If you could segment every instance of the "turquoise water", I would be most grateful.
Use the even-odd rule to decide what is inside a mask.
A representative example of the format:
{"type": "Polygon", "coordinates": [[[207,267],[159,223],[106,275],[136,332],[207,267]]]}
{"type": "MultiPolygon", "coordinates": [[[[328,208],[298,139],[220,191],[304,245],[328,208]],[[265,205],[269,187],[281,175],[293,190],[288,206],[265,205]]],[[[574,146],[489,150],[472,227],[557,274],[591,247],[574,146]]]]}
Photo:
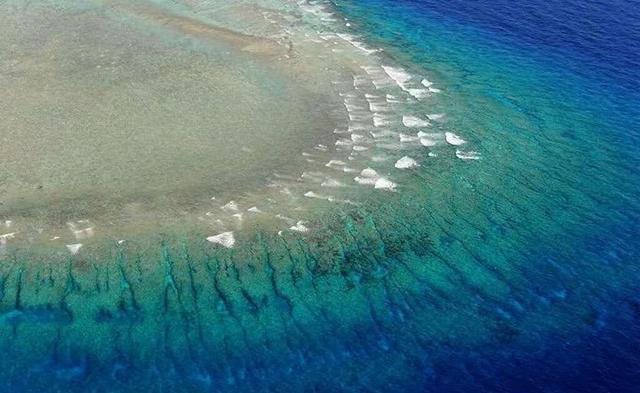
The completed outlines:
{"type": "MultiPolygon", "coordinates": [[[[635,391],[638,381],[637,360],[640,350],[634,336],[638,330],[637,287],[633,282],[637,277],[639,218],[639,101],[637,72],[640,57],[637,3],[631,2],[545,2],[387,1],[338,1],[338,6],[370,39],[384,44],[390,55],[421,65],[446,86],[448,108],[456,108],[456,127],[473,131],[490,163],[467,180],[467,187],[477,188],[492,204],[483,206],[473,203],[483,197],[469,196],[460,204],[474,207],[458,213],[444,225],[468,225],[478,231],[476,241],[468,239],[466,251],[478,260],[498,261],[508,249],[513,252],[507,258],[512,267],[520,266],[526,280],[509,287],[513,294],[526,287],[526,299],[534,298],[549,290],[555,300],[570,306],[579,318],[572,320],[556,310],[543,311],[528,320],[533,326],[567,323],[549,336],[536,337],[536,350],[505,346],[487,351],[504,355],[518,366],[510,370],[501,356],[491,366],[469,354],[458,355],[464,371],[452,372],[453,376],[467,378],[466,389],[481,391],[635,391]],[[479,226],[474,217],[485,214],[489,225],[479,226]],[[499,183],[482,192],[489,178],[499,183]],[[497,230],[494,240],[486,234],[486,227],[497,230]]],[[[448,380],[433,391],[463,390],[456,380],[448,380]]],[[[519,329],[520,334],[533,336],[531,324],[519,329]]],[[[464,229],[448,230],[458,236],[464,229]]]]}
{"type": "MultiPolygon", "coordinates": [[[[632,72],[612,73],[600,51],[588,52],[574,42],[581,18],[592,22],[589,12],[580,12],[564,46],[543,39],[560,35],[562,29],[547,31],[541,39],[530,32],[546,18],[540,4],[530,3],[532,11],[509,23],[509,5],[477,3],[471,10],[463,2],[339,1],[335,9],[370,48],[382,48],[383,63],[392,63],[434,82],[441,92],[411,107],[421,115],[444,113],[444,121],[433,126],[462,136],[481,159],[459,160],[452,149],[407,150],[422,165],[412,171],[390,172],[399,187],[396,193],[365,192],[360,203],[313,210],[310,233],[287,232],[281,235],[257,227],[238,235],[242,245],[229,249],[212,248],[200,233],[154,233],[120,246],[108,244],[93,254],[75,256],[42,254],[36,249],[21,249],[3,256],[0,292],[3,391],[314,391],[555,392],[574,391],[631,392],[640,383],[637,365],[640,358],[640,300],[638,296],[640,213],[639,97],[632,72]]],[[[635,64],[637,52],[621,41],[618,64],[635,64]]],[[[568,16],[578,7],[564,6],[568,16]]]]}

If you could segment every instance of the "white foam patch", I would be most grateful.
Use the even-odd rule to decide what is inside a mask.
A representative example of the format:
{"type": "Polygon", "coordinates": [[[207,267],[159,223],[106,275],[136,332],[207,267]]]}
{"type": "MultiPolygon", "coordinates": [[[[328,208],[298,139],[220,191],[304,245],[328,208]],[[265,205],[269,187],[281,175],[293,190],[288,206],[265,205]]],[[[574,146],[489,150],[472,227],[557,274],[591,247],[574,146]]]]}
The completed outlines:
{"type": "Polygon", "coordinates": [[[372,112],[388,112],[391,110],[390,109],[387,105],[386,101],[382,103],[377,103],[373,102],[369,103],[369,110],[372,112]]]}
{"type": "Polygon", "coordinates": [[[87,239],[93,237],[95,233],[93,227],[77,230],[73,230],[73,233],[76,239],[76,240],[80,240],[87,239]]]}
{"type": "Polygon", "coordinates": [[[334,196],[328,195],[324,195],[316,193],[312,191],[309,191],[304,194],[305,197],[313,199],[318,199],[327,201],[331,202],[344,203],[353,205],[357,205],[357,204],[349,200],[336,199],[334,196]]]}
{"type": "Polygon", "coordinates": [[[387,103],[393,104],[394,103],[401,103],[402,101],[396,96],[389,94],[387,94],[386,99],[387,103]]]}
{"type": "Polygon", "coordinates": [[[386,101],[381,101],[383,102],[370,102],[369,104],[369,108],[370,112],[374,113],[379,112],[389,112],[392,110],[391,109],[386,101]]]}
{"type": "Polygon", "coordinates": [[[395,143],[389,142],[391,143],[379,143],[375,146],[381,149],[392,150],[400,150],[404,148],[400,142],[396,143],[395,143]]]}
{"type": "Polygon", "coordinates": [[[77,255],[82,247],[83,247],[83,244],[77,243],[79,244],[74,244],[66,245],[66,247],[71,254],[73,255],[77,255]]]}
{"type": "Polygon", "coordinates": [[[418,99],[422,99],[430,96],[430,92],[434,92],[436,91],[432,91],[432,88],[428,89],[414,88],[406,88],[405,91],[407,91],[409,94],[418,99]]]}
{"type": "Polygon", "coordinates": [[[370,131],[370,135],[374,138],[377,139],[397,136],[397,133],[394,132],[389,130],[382,130],[380,131],[370,131]]]}
{"type": "Polygon", "coordinates": [[[344,139],[340,139],[335,142],[335,145],[340,147],[340,146],[344,147],[345,146],[352,146],[353,142],[350,140],[344,139]]]}
{"type": "Polygon", "coordinates": [[[427,127],[431,125],[429,121],[420,118],[415,116],[411,116],[405,115],[402,121],[405,126],[406,127],[410,128],[414,128],[427,127]]]}
{"type": "Polygon", "coordinates": [[[373,169],[368,167],[361,171],[360,175],[367,178],[373,178],[378,177],[378,173],[373,169]]]}
{"type": "Polygon", "coordinates": [[[378,155],[371,157],[371,159],[374,162],[384,162],[388,160],[389,158],[386,156],[381,155],[378,155]]]}
{"type": "Polygon", "coordinates": [[[18,232],[11,232],[13,233],[8,233],[1,235],[0,234],[0,239],[13,239],[17,233],[18,232]]]}
{"type": "Polygon", "coordinates": [[[397,184],[383,177],[376,180],[374,187],[376,189],[380,189],[388,191],[396,191],[397,184]]]}
{"type": "Polygon", "coordinates": [[[466,143],[466,141],[454,133],[448,132],[445,133],[445,141],[451,145],[458,146],[466,143]]]}
{"type": "Polygon", "coordinates": [[[409,143],[418,141],[421,139],[417,136],[414,136],[401,133],[399,135],[400,138],[400,142],[405,143],[409,143]]]}
{"type": "Polygon", "coordinates": [[[443,119],[445,115],[444,113],[439,113],[441,114],[430,114],[426,116],[431,120],[436,121],[443,119]]]}
{"type": "Polygon", "coordinates": [[[207,237],[206,240],[212,243],[220,245],[226,248],[232,248],[235,244],[236,240],[233,232],[229,231],[230,232],[224,232],[214,236],[207,237]]]}
{"type": "Polygon", "coordinates": [[[239,210],[238,204],[234,201],[233,200],[221,207],[222,210],[230,212],[235,212],[239,210]]]}
{"type": "Polygon", "coordinates": [[[0,246],[3,247],[7,245],[8,241],[9,240],[15,238],[15,234],[16,236],[17,232],[11,232],[13,233],[8,233],[1,235],[0,236],[0,246]]]}
{"type": "Polygon", "coordinates": [[[433,84],[432,82],[426,79],[422,79],[421,84],[426,87],[427,87],[427,88],[432,86],[433,84]]]}
{"type": "Polygon", "coordinates": [[[356,143],[363,141],[366,139],[363,135],[354,133],[352,134],[351,135],[351,140],[356,143]]]}
{"type": "Polygon", "coordinates": [[[324,176],[321,172],[303,172],[301,176],[302,179],[307,179],[317,183],[323,182],[324,176]]]}
{"type": "Polygon", "coordinates": [[[370,55],[379,51],[379,49],[370,49],[365,46],[362,42],[357,39],[357,37],[350,34],[338,33],[337,36],[346,41],[355,47],[363,52],[367,55],[370,55]]]}
{"type": "Polygon", "coordinates": [[[374,169],[370,168],[366,168],[360,172],[360,176],[355,177],[354,180],[359,184],[363,185],[372,186],[376,189],[380,189],[390,191],[396,191],[397,184],[385,178],[380,176],[374,169]]]}
{"type": "Polygon", "coordinates": [[[344,184],[337,180],[331,178],[327,178],[322,184],[321,182],[321,187],[327,187],[334,188],[346,186],[344,184]]]}
{"type": "Polygon", "coordinates": [[[404,85],[412,79],[412,76],[408,73],[402,68],[398,67],[382,66],[382,69],[386,72],[388,76],[392,79],[402,88],[404,88],[404,85]]]}
{"type": "Polygon", "coordinates": [[[438,141],[430,138],[424,137],[422,138],[420,138],[420,144],[423,146],[428,147],[432,147],[437,145],[438,143],[438,141]]]}
{"type": "Polygon", "coordinates": [[[481,156],[479,152],[471,151],[463,152],[465,151],[456,150],[456,154],[457,158],[464,160],[478,160],[482,157],[481,156]]]}
{"type": "Polygon", "coordinates": [[[5,220],[4,224],[6,228],[10,228],[12,226],[13,222],[14,221],[9,220],[5,220]]]}
{"type": "Polygon", "coordinates": [[[383,89],[388,88],[394,86],[394,81],[390,80],[386,73],[381,67],[377,66],[361,66],[369,76],[373,84],[376,89],[383,89]]]}
{"type": "Polygon", "coordinates": [[[436,139],[438,138],[442,138],[443,134],[433,132],[429,132],[419,131],[417,134],[418,137],[422,138],[424,137],[428,138],[432,138],[436,139]]]}
{"type": "Polygon", "coordinates": [[[309,191],[304,194],[305,197],[315,199],[319,199],[328,200],[328,197],[321,195],[313,191],[309,191]]]}
{"type": "Polygon", "coordinates": [[[306,224],[302,221],[298,221],[296,224],[296,225],[290,227],[289,229],[294,231],[304,233],[309,232],[309,228],[304,225],[306,224]]]}
{"type": "Polygon", "coordinates": [[[348,100],[345,100],[344,105],[348,113],[350,114],[355,112],[364,111],[366,108],[356,104],[348,102],[348,100]]]}
{"type": "Polygon", "coordinates": [[[398,169],[411,169],[416,168],[420,166],[417,162],[416,160],[407,156],[404,156],[397,161],[394,166],[398,169]]]}
{"type": "Polygon", "coordinates": [[[326,164],[324,165],[327,167],[333,167],[340,166],[344,166],[347,164],[343,161],[339,160],[331,160],[326,164]]]}
{"type": "Polygon", "coordinates": [[[412,76],[402,68],[400,67],[382,66],[383,69],[391,79],[393,79],[400,88],[412,96],[417,99],[421,99],[429,96],[430,90],[419,88],[412,88],[407,84],[412,80],[412,76]]]}
{"type": "Polygon", "coordinates": [[[361,185],[366,185],[375,186],[376,182],[377,182],[378,178],[372,178],[366,177],[358,176],[354,178],[354,181],[361,185]]]}
{"type": "Polygon", "coordinates": [[[262,209],[261,211],[257,206],[254,206],[250,208],[246,211],[253,213],[262,213],[262,209]]]}
{"type": "Polygon", "coordinates": [[[356,122],[358,123],[350,123],[348,127],[348,131],[349,133],[361,131],[365,131],[369,129],[370,127],[368,124],[360,122],[356,122]]]}
{"type": "Polygon", "coordinates": [[[377,127],[382,127],[390,124],[391,122],[391,118],[382,114],[376,113],[374,113],[373,118],[374,126],[377,127]]]}
{"type": "Polygon", "coordinates": [[[435,146],[442,142],[444,138],[443,134],[439,133],[428,133],[420,131],[419,133],[418,131],[418,136],[420,139],[420,143],[422,146],[429,147],[435,146]]]}
{"type": "Polygon", "coordinates": [[[434,93],[440,93],[441,91],[440,89],[432,87],[429,87],[428,90],[429,92],[434,93]]]}
{"type": "Polygon", "coordinates": [[[369,150],[369,148],[365,146],[357,145],[352,147],[355,152],[360,152],[369,150]]]}

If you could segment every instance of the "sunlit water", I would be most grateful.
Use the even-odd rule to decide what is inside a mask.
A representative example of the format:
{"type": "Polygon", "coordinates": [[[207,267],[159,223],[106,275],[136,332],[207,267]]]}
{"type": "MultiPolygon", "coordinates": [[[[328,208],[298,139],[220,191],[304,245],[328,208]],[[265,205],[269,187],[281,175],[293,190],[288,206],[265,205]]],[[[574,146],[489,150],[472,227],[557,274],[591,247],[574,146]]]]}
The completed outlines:
{"type": "MultiPolygon", "coordinates": [[[[335,3],[295,1],[4,2],[0,6],[0,116],[1,266],[0,308],[1,370],[5,391],[585,391],[632,391],[638,380],[638,236],[639,200],[636,78],[622,66],[637,64],[633,44],[620,45],[613,70],[606,53],[572,41],[552,40],[566,27],[575,38],[592,13],[570,5],[557,11],[575,21],[538,36],[522,14],[513,21],[505,3],[495,9],[480,1],[469,11],[463,2],[353,1],[335,3]]],[[[610,48],[600,32],[592,38],[595,48],[610,48]]]]}

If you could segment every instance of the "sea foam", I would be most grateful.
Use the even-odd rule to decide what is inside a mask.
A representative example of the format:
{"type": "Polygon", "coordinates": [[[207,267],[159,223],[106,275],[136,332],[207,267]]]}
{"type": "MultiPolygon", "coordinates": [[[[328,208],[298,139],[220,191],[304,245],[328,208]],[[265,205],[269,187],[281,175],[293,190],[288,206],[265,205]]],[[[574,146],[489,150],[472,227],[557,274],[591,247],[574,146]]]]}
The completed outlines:
{"type": "Polygon", "coordinates": [[[448,132],[445,133],[445,138],[446,142],[452,145],[457,146],[461,145],[466,143],[466,141],[454,133],[448,132]]]}
{"type": "Polygon", "coordinates": [[[410,128],[414,128],[427,127],[431,125],[429,121],[422,119],[418,117],[414,116],[404,115],[402,121],[405,126],[406,127],[410,128]]]}
{"type": "Polygon", "coordinates": [[[412,169],[420,166],[419,165],[414,159],[407,156],[404,156],[397,161],[394,166],[398,169],[412,169]]]}
{"type": "Polygon", "coordinates": [[[212,243],[221,245],[226,248],[232,248],[235,244],[236,240],[233,232],[229,231],[230,232],[224,232],[217,235],[211,236],[206,238],[206,240],[212,243]]]}

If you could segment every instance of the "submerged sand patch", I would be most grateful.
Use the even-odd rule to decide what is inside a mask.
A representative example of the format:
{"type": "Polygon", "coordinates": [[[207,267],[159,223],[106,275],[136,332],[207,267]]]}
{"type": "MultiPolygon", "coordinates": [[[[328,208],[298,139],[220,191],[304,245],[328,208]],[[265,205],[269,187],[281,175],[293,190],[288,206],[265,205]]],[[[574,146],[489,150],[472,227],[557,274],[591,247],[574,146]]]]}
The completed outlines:
{"type": "Polygon", "coordinates": [[[238,195],[261,187],[275,170],[288,170],[303,148],[312,146],[333,130],[333,124],[323,107],[325,98],[303,86],[261,56],[278,56],[288,50],[273,40],[236,32],[174,13],[150,3],[111,2],[88,5],[70,1],[63,7],[41,2],[24,8],[0,5],[0,51],[6,55],[0,65],[0,114],[0,152],[2,205],[0,215],[34,220],[39,225],[65,225],[70,219],[117,219],[165,217],[189,209],[214,195],[238,195]]]}

